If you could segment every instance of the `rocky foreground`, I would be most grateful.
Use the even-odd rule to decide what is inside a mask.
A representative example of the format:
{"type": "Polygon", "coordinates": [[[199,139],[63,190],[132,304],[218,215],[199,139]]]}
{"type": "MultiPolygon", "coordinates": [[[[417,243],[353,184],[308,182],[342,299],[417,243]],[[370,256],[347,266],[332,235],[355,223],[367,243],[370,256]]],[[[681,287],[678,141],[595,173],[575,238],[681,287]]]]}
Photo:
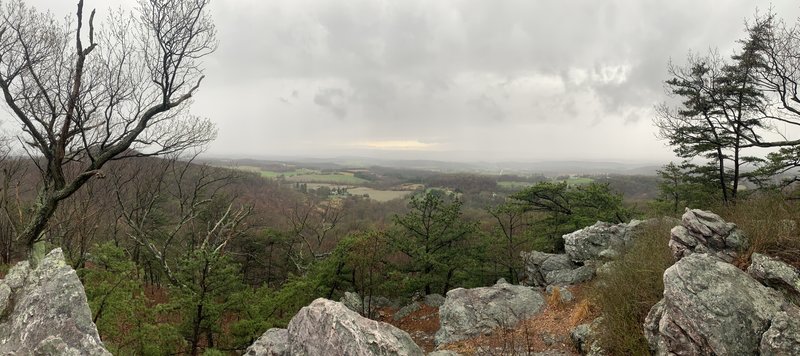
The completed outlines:
{"type": "Polygon", "coordinates": [[[651,309],[644,326],[646,336],[655,355],[800,355],[800,308],[795,297],[800,294],[800,272],[793,267],[776,259],[753,253],[751,265],[744,271],[731,264],[748,244],[746,237],[733,223],[726,222],[713,213],[699,210],[688,210],[682,217],[681,225],[672,229],[669,245],[677,262],[664,272],[664,298],[651,309]]]}
{"type": "Polygon", "coordinates": [[[111,355],[103,346],[92,318],[83,287],[75,271],[66,264],[61,249],[54,249],[34,266],[27,261],[21,262],[11,268],[5,278],[0,283],[0,355],[111,355]]]}
{"type": "MultiPolygon", "coordinates": [[[[741,262],[739,253],[747,248],[748,240],[736,226],[707,211],[687,210],[678,226],[672,229],[669,244],[676,262],[664,272],[664,297],[651,310],[642,328],[654,355],[800,355],[800,271],[778,259],[755,253],[745,271],[732,263],[741,262]]],[[[450,290],[446,296],[431,295],[397,310],[389,321],[398,321],[426,310],[437,310],[438,329],[430,341],[441,349],[428,355],[457,355],[443,348],[470,340],[479,340],[488,334],[520,325],[548,317],[547,304],[572,301],[569,285],[590,281],[598,270],[613,268],[613,260],[635,237],[634,230],[644,222],[635,221],[628,224],[597,224],[564,236],[568,247],[565,254],[523,253],[528,285],[511,285],[502,280],[490,287],[450,290]]],[[[0,283],[0,355],[24,354],[37,355],[108,355],[93,324],[82,285],[75,272],[65,263],[61,249],[54,249],[37,263],[22,262],[13,267],[0,283]]],[[[342,303],[320,298],[300,310],[285,329],[270,329],[245,351],[245,355],[425,355],[407,332],[387,323],[366,318],[364,305],[383,305],[386,301],[365,303],[357,294],[347,293],[342,303]]],[[[583,354],[604,355],[594,339],[600,318],[594,322],[580,325],[570,333],[576,350],[583,354]]],[[[526,348],[503,349],[504,354],[527,353],[529,345],[520,344],[526,348]]],[[[548,350],[537,355],[567,355],[574,351],[548,350]]],[[[488,354],[499,350],[486,348],[488,354]]]]}

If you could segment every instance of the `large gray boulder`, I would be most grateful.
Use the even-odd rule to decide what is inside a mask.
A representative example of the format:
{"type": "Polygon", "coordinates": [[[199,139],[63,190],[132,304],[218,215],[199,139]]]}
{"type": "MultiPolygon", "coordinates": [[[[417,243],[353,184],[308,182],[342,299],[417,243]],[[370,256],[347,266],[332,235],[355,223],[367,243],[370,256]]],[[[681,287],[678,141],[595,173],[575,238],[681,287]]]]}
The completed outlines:
{"type": "Polygon", "coordinates": [[[111,355],[103,346],[92,317],[82,285],[75,271],[66,264],[61,249],[54,249],[39,261],[38,265],[33,269],[27,261],[19,263],[10,270],[4,280],[0,281],[0,349],[0,355],[111,355]]]}
{"type": "Polygon", "coordinates": [[[494,286],[469,289],[458,288],[449,291],[446,296],[445,302],[440,308],[440,327],[435,336],[435,344],[440,345],[488,333],[499,327],[512,327],[520,321],[528,318],[540,311],[545,302],[541,294],[528,287],[500,282],[494,286]]]}
{"type": "Polygon", "coordinates": [[[726,222],[716,214],[698,209],[691,210],[687,208],[681,219],[681,225],[674,227],[671,231],[671,237],[669,245],[676,260],[694,253],[706,253],[719,258],[727,262],[733,261],[738,255],[738,251],[747,248],[748,242],[742,231],[737,228],[735,224],[726,222]]]}
{"type": "Polygon", "coordinates": [[[793,267],[777,259],[757,253],[753,253],[751,259],[751,264],[746,272],[765,285],[781,291],[788,298],[796,304],[800,304],[800,271],[793,267]]]}
{"type": "Polygon", "coordinates": [[[424,303],[429,306],[438,308],[439,307],[444,304],[445,299],[442,295],[438,294],[429,294],[424,297],[424,303]]]}
{"type": "Polygon", "coordinates": [[[249,356],[290,356],[289,347],[288,330],[286,329],[273,328],[268,330],[247,349],[244,355],[249,356]]]}
{"type": "Polygon", "coordinates": [[[635,231],[643,222],[635,219],[629,223],[613,224],[599,221],[593,225],[565,235],[563,235],[565,246],[565,251],[571,260],[580,263],[591,260],[606,259],[610,259],[616,257],[624,247],[632,241],[635,231]]]}
{"type": "Polygon", "coordinates": [[[645,322],[645,334],[654,352],[658,355],[676,354],[681,355],[753,355],[759,352],[762,336],[769,328],[784,301],[780,293],[762,285],[734,266],[712,255],[697,253],[690,253],[664,272],[664,299],[652,308],[645,322]]]}
{"type": "Polygon", "coordinates": [[[593,264],[586,264],[588,265],[581,266],[574,269],[566,270],[561,270],[551,271],[546,274],[545,279],[546,285],[572,285],[585,282],[590,280],[594,277],[596,269],[593,264]]]}
{"type": "Polygon", "coordinates": [[[341,303],[349,309],[354,311],[364,316],[364,305],[363,300],[359,294],[354,292],[345,292],[340,301],[341,303]]]}
{"type": "Polygon", "coordinates": [[[536,251],[526,252],[522,251],[520,254],[523,260],[525,272],[528,284],[534,286],[545,286],[549,284],[546,280],[547,274],[554,271],[572,270],[578,267],[566,254],[553,254],[536,251]]]}
{"type": "Polygon", "coordinates": [[[423,351],[416,345],[407,333],[389,324],[368,319],[349,309],[340,303],[320,298],[300,310],[288,324],[288,336],[291,355],[393,355],[397,356],[414,355],[424,355],[423,351]]]}

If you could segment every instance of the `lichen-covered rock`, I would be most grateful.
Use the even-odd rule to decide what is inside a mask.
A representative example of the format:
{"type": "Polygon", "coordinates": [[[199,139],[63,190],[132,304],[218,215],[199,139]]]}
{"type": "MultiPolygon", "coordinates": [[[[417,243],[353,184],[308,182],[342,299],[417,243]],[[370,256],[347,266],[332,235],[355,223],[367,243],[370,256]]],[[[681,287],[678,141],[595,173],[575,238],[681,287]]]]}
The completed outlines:
{"type": "Polygon", "coordinates": [[[303,308],[293,317],[288,326],[288,336],[291,355],[392,355],[399,356],[424,354],[407,333],[389,324],[368,319],[349,309],[340,303],[320,298],[314,301],[308,306],[303,308]]]}
{"type": "Polygon", "coordinates": [[[591,226],[584,228],[563,236],[565,247],[565,251],[571,260],[580,263],[591,260],[596,260],[600,258],[610,258],[618,255],[620,249],[627,245],[632,241],[636,228],[642,224],[642,221],[637,220],[633,220],[629,223],[613,224],[602,222],[598,222],[591,226]]]}
{"type": "Polygon", "coordinates": [[[559,298],[560,302],[564,303],[568,303],[572,301],[574,297],[571,291],[567,288],[563,286],[548,285],[545,290],[547,294],[551,296],[557,290],[559,294],[559,298]]]}
{"type": "Polygon", "coordinates": [[[645,324],[645,334],[657,355],[673,354],[682,355],[753,355],[758,353],[762,336],[770,326],[771,320],[778,312],[784,301],[780,293],[762,285],[734,266],[708,254],[693,253],[684,257],[664,272],[664,299],[652,309],[645,324]]]}
{"type": "Polygon", "coordinates": [[[420,303],[416,302],[412,302],[412,303],[400,309],[393,315],[393,320],[398,321],[404,318],[417,311],[422,307],[420,303]]]}
{"type": "Polygon", "coordinates": [[[595,267],[591,263],[571,270],[557,270],[548,272],[545,278],[546,285],[572,285],[585,282],[591,280],[595,274],[595,267]]]}
{"type": "Polygon", "coordinates": [[[41,260],[36,268],[31,268],[27,262],[21,262],[11,269],[0,287],[0,294],[7,292],[5,312],[0,320],[0,355],[111,355],[104,348],[92,319],[83,287],[74,270],[66,264],[61,249],[54,249],[41,260]]]}
{"type": "Polygon", "coordinates": [[[800,271],[793,267],[777,259],[757,253],[753,253],[751,259],[751,263],[746,272],[766,286],[771,287],[780,291],[788,298],[796,304],[800,304],[800,271]]]}
{"type": "Polygon", "coordinates": [[[534,286],[545,286],[548,284],[544,278],[549,272],[561,270],[572,270],[578,266],[565,254],[553,254],[536,251],[526,252],[522,251],[520,254],[523,260],[525,272],[527,279],[527,284],[534,286]]]}
{"type": "Polygon", "coordinates": [[[440,329],[436,332],[435,341],[437,345],[441,345],[487,333],[499,327],[512,327],[520,321],[528,318],[540,311],[545,302],[541,294],[528,287],[503,283],[499,283],[493,286],[469,289],[457,288],[448,292],[444,303],[440,308],[440,329]]]}
{"type": "Polygon", "coordinates": [[[435,351],[427,354],[427,356],[460,356],[462,355],[454,351],[448,350],[438,350],[440,351],[435,351]]]}
{"type": "Polygon", "coordinates": [[[358,313],[364,315],[364,305],[363,300],[359,294],[354,292],[345,292],[340,301],[345,307],[358,313]]]}
{"type": "Polygon", "coordinates": [[[429,294],[424,297],[424,303],[429,306],[438,308],[439,307],[443,304],[444,304],[445,299],[446,298],[439,294],[429,294]]]}
{"type": "Polygon", "coordinates": [[[597,341],[595,340],[597,333],[596,331],[602,321],[602,317],[598,317],[590,323],[580,324],[571,331],[570,336],[574,346],[582,355],[597,356],[605,355],[605,352],[600,347],[597,341]]]}
{"type": "Polygon", "coordinates": [[[762,336],[760,344],[760,355],[800,355],[800,309],[792,305],[777,313],[773,318],[770,327],[762,336]]]}
{"type": "Polygon", "coordinates": [[[289,348],[288,331],[287,329],[272,328],[268,330],[247,349],[244,355],[249,356],[290,356],[289,348]]]}
{"type": "Polygon", "coordinates": [[[727,262],[733,261],[737,256],[739,251],[748,246],[748,241],[742,232],[737,228],[735,224],[726,222],[716,214],[706,211],[696,209],[692,210],[687,208],[681,219],[681,225],[674,227],[671,231],[671,238],[668,245],[672,251],[673,257],[677,260],[694,253],[706,253],[719,258],[727,262]]]}

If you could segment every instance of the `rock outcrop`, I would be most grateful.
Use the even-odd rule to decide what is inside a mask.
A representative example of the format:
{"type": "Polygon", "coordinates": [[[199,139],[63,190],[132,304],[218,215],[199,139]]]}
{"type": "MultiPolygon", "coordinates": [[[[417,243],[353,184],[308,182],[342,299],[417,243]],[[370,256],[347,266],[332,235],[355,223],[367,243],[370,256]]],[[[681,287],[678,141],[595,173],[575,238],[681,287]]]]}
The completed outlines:
{"type": "Polygon", "coordinates": [[[422,350],[417,346],[406,332],[388,324],[368,319],[363,317],[339,303],[320,298],[300,310],[288,324],[288,336],[290,355],[371,355],[375,354],[403,356],[408,355],[423,355],[422,350]]]}
{"type": "Polygon", "coordinates": [[[424,297],[424,303],[429,306],[437,308],[444,304],[445,299],[442,295],[438,294],[429,294],[424,297]]]}
{"type": "Polygon", "coordinates": [[[784,310],[779,311],[772,319],[770,328],[762,335],[759,350],[761,355],[796,355],[800,354],[800,308],[793,306],[785,306],[784,310]]]}
{"type": "Polygon", "coordinates": [[[715,214],[699,210],[686,210],[680,225],[672,229],[670,245],[677,262],[664,272],[664,298],[650,309],[644,325],[644,333],[655,355],[800,355],[800,308],[790,301],[792,286],[796,280],[796,270],[780,261],[757,254],[753,254],[753,263],[746,273],[730,263],[749,242],[734,224],[728,223],[715,214]],[[782,287],[781,291],[771,287],[782,287]]]}
{"type": "Polygon", "coordinates": [[[548,279],[548,274],[555,272],[559,272],[570,271],[578,267],[566,254],[553,254],[535,251],[529,252],[521,252],[521,256],[523,261],[528,284],[534,286],[548,286],[553,278],[552,274],[548,279]]]}
{"type": "Polygon", "coordinates": [[[488,333],[499,327],[511,327],[539,312],[544,304],[544,299],[541,294],[528,287],[508,284],[500,280],[495,286],[469,289],[457,288],[448,292],[444,303],[440,308],[440,328],[436,334],[435,339],[436,344],[440,345],[488,333]]]}
{"type": "Polygon", "coordinates": [[[0,281],[0,349],[0,355],[111,355],[103,346],[92,318],[83,287],[75,271],[66,264],[61,249],[55,249],[48,253],[34,269],[27,261],[19,263],[10,270],[4,280],[0,281]]]}
{"type": "Polygon", "coordinates": [[[529,252],[520,252],[524,262],[525,273],[527,280],[527,285],[539,287],[543,287],[551,285],[571,285],[585,282],[592,279],[595,273],[594,263],[590,261],[584,265],[579,265],[573,262],[569,255],[565,254],[553,254],[536,251],[529,252]]]}
{"type": "Polygon", "coordinates": [[[599,317],[591,322],[592,323],[580,324],[571,331],[570,336],[574,346],[582,355],[591,356],[600,356],[605,354],[595,340],[597,332],[596,331],[603,317],[599,317]]]}
{"type": "Polygon", "coordinates": [[[696,209],[692,210],[687,209],[682,217],[681,224],[672,229],[669,245],[676,260],[694,253],[706,253],[717,257],[727,262],[733,261],[737,256],[738,251],[747,248],[748,243],[743,233],[737,228],[735,224],[726,222],[716,214],[706,211],[696,209]]]}
{"type": "Polygon", "coordinates": [[[290,356],[289,348],[288,329],[273,328],[268,330],[247,349],[244,355],[249,356],[290,356]]]}
{"type": "Polygon", "coordinates": [[[664,299],[652,309],[646,320],[646,334],[653,350],[660,354],[672,353],[682,355],[716,354],[721,355],[755,355],[758,351],[762,335],[766,332],[773,318],[779,310],[783,300],[779,293],[762,285],[734,266],[710,255],[693,253],[666,270],[664,274],[664,299]]]}
{"type": "Polygon", "coordinates": [[[788,298],[796,304],[800,305],[800,271],[793,267],[777,259],[760,254],[754,253],[751,258],[751,264],[746,272],[765,285],[781,291],[788,298]]]}
{"type": "Polygon", "coordinates": [[[582,263],[589,260],[608,259],[614,258],[619,255],[620,250],[630,243],[633,239],[635,231],[643,222],[638,220],[633,220],[629,223],[613,224],[599,221],[593,225],[576,231],[563,236],[566,253],[572,261],[582,263]]]}

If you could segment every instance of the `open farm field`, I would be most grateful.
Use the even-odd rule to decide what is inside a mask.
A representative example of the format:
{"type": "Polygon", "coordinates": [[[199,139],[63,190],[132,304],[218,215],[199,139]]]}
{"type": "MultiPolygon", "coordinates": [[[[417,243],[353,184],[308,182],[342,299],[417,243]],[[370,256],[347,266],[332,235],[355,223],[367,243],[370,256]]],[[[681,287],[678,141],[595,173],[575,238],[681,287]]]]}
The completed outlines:
{"type": "Polygon", "coordinates": [[[378,190],[366,187],[357,187],[348,189],[348,192],[353,195],[359,195],[368,194],[371,199],[376,201],[383,202],[395,199],[399,199],[404,197],[414,192],[412,191],[398,190],[378,190]]]}

